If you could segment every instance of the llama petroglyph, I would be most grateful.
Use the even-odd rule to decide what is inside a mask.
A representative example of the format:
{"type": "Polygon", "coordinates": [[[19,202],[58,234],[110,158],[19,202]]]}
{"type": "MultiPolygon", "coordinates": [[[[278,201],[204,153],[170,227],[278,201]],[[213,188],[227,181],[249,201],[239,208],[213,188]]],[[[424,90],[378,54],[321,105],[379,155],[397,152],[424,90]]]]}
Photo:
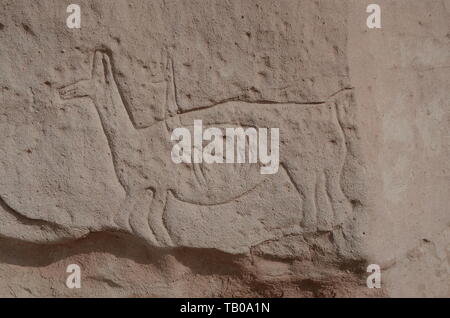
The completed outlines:
{"type": "Polygon", "coordinates": [[[332,102],[302,103],[249,102],[230,100],[192,111],[182,111],[176,101],[176,93],[171,82],[174,76],[169,70],[168,95],[165,120],[144,129],[137,129],[132,121],[115,80],[110,53],[95,51],[91,78],[60,88],[60,96],[64,99],[89,97],[95,105],[113,157],[114,168],[119,181],[126,193],[126,198],[115,216],[116,222],[120,227],[145,239],[153,246],[175,246],[164,219],[168,197],[199,206],[211,206],[224,204],[245,196],[268,178],[288,178],[298,192],[298,222],[304,232],[330,231],[351,213],[351,207],[341,188],[341,174],[347,154],[345,138],[338,114],[339,105],[332,102]],[[174,164],[170,157],[172,145],[170,138],[171,132],[177,127],[186,127],[199,119],[203,120],[204,125],[234,125],[244,127],[280,127],[280,172],[273,176],[260,175],[258,166],[254,164],[221,165],[207,164],[174,164]]]}

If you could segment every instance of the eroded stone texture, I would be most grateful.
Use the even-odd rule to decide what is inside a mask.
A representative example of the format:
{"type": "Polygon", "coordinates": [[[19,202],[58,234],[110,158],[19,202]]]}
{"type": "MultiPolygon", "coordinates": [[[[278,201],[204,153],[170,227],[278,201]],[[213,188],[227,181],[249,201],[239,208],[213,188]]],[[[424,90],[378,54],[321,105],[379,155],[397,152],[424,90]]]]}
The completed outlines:
{"type": "Polygon", "coordinates": [[[56,1],[1,1],[0,58],[0,130],[3,137],[0,146],[0,295],[5,296],[309,296],[343,296],[380,295],[384,292],[366,289],[364,271],[368,255],[366,238],[369,212],[377,214],[372,200],[382,200],[379,190],[368,186],[370,159],[361,128],[361,103],[350,75],[348,50],[353,8],[349,3],[322,1],[78,1],[82,9],[82,29],[72,31],[65,26],[66,4],[56,1]],[[260,175],[258,165],[174,164],[170,157],[170,134],[177,127],[189,127],[200,118],[205,126],[226,127],[280,127],[280,169],[275,175],[260,175]],[[74,262],[83,268],[83,289],[71,291],[64,286],[66,265],[74,262]],[[17,279],[7,278],[22,273],[17,279]]]}
{"type": "MultiPolygon", "coordinates": [[[[372,159],[367,171],[372,171],[369,185],[378,188],[370,205],[375,206],[369,220],[370,230],[367,238],[370,261],[380,264],[383,268],[385,288],[390,296],[415,297],[450,297],[449,225],[450,219],[448,195],[450,191],[449,172],[450,155],[449,138],[449,123],[450,43],[449,39],[450,23],[450,1],[380,1],[381,7],[389,7],[383,14],[384,26],[382,32],[372,34],[356,29],[351,29],[349,35],[349,57],[352,82],[355,86],[356,99],[365,103],[363,121],[366,128],[362,132],[370,142],[370,146],[365,148],[365,155],[372,159]],[[362,54],[361,48],[365,48],[370,53],[362,54]]],[[[364,23],[363,19],[354,13],[364,9],[364,3],[356,4],[352,19],[364,23]]]]}

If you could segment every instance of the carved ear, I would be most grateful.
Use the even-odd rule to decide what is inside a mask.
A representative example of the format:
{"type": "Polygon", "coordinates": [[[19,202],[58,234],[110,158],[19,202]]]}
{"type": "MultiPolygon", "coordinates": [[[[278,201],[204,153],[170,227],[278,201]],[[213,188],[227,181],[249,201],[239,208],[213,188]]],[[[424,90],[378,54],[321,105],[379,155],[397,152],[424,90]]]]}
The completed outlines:
{"type": "Polygon", "coordinates": [[[165,79],[167,87],[166,90],[166,101],[165,110],[166,114],[171,117],[177,114],[180,109],[178,104],[176,95],[175,76],[173,67],[173,63],[172,59],[168,56],[167,60],[165,72],[165,79]]]}
{"type": "Polygon", "coordinates": [[[92,78],[103,78],[105,73],[103,62],[103,54],[101,51],[97,50],[96,50],[94,54],[93,65],[92,74],[92,78]]]}
{"type": "Polygon", "coordinates": [[[114,82],[113,74],[112,70],[111,61],[109,56],[107,53],[103,53],[102,56],[103,57],[102,62],[105,73],[105,76],[107,83],[111,83],[114,82]]]}

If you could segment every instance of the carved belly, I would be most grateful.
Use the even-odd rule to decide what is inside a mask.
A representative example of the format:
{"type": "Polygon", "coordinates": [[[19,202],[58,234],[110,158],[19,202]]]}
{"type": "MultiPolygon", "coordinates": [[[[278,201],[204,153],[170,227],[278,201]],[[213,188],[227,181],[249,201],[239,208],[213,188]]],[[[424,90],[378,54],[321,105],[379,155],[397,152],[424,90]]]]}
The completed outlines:
{"type": "MultiPolygon", "coordinates": [[[[175,164],[173,173],[174,179],[173,194],[180,200],[187,202],[204,205],[211,205],[220,204],[234,200],[244,195],[253,189],[264,180],[267,176],[261,175],[260,171],[261,165],[258,163],[249,163],[248,160],[249,139],[245,139],[245,163],[233,163],[227,162],[225,147],[224,141],[223,163],[206,163],[204,160],[200,163],[195,163],[193,157],[195,156],[193,150],[191,163],[185,163],[175,164]]],[[[238,128],[234,125],[228,125],[218,124],[213,126],[225,131],[224,127],[231,128],[238,128]]],[[[185,127],[191,132],[193,137],[193,126],[185,127]]],[[[237,147],[233,153],[237,154],[237,147]]],[[[208,143],[203,144],[205,147],[208,143]]]]}
{"type": "Polygon", "coordinates": [[[205,205],[211,205],[220,204],[234,200],[246,194],[252,190],[264,180],[268,176],[260,175],[258,164],[208,164],[204,163],[200,164],[196,163],[191,165],[183,164],[179,165],[176,174],[177,185],[173,190],[175,196],[180,200],[187,202],[205,205]]]}

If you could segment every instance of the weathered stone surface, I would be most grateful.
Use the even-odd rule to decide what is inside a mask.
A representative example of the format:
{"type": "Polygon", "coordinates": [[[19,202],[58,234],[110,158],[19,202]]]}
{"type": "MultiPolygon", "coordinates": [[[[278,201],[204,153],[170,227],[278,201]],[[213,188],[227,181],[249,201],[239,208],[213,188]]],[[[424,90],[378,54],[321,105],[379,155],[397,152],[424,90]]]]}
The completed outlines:
{"type": "Polygon", "coordinates": [[[66,4],[59,1],[2,1],[0,9],[0,184],[0,296],[16,297],[27,296],[230,296],[315,297],[401,295],[449,296],[448,225],[448,149],[449,15],[450,1],[383,1],[383,30],[367,30],[365,3],[328,1],[78,1],[82,9],[82,26],[80,30],[66,28],[66,4]],[[206,127],[280,127],[280,164],[277,174],[261,175],[258,164],[174,164],[171,158],[171,132],[178,127],[191,127],[196,119],[206,127]],[[380,264],[385,272],[382,291],[367,289],[365,267],[371,263],[380,264]],[[66,266],[74,262],[82,267],[83,287],[74,291],[65,287],[66,266]],[[424,267],[430,271],[416,282],[402,282],[400,277],[415,277],[424,267]],[[432,13],[419,21],[407,17],[419,11],[432,13]],[[423,39],[424,47],[417,46],[417,38],[423,39]]]}
{"type": "Polygon", "coordinates": [[[381,6],[389,6],[389,10],[384,10],[384,30],[368,38],[367,33],[352,29],[349,37],[350,41],[348,52],[353,52],[349,57],[355,64],[350,63],[351,78],[363,85],[355,86],[356,98],[366,102],[363,132],[371,142],[370,147],[366,147],[365,153],[371,158],[369,170],[373,171],[370,185],[378,189],[372,201],[374,208],[369,221],[370,228],[367,240],[371,262],[378,263],[384,267],[385,288],[391,296],[450,297],[450,276],[449,255],[450,241],[448,237],[450,220],[449,205],[450,182],[449,177],[449,123],[450,43],[448,34],[450,30],[450,1],[379,1],[381,6]],[[350,47],[364,47],[371,53],[362,58],[359,50],[350,47]],[[361,73],[362,64],[366,75],[361,73]]]}

